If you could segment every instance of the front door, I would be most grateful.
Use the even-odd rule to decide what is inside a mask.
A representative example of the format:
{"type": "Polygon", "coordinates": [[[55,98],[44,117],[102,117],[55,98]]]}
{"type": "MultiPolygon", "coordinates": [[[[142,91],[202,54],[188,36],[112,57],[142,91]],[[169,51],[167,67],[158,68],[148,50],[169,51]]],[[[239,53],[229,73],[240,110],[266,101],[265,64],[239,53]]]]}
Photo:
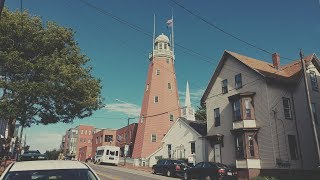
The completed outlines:
{"type": "Polygon", "coordinates": [[[221,163],[221,145],[219,144],[215,144],[214,147],[214,156],[215,162],[220,163],[221,163]]]}

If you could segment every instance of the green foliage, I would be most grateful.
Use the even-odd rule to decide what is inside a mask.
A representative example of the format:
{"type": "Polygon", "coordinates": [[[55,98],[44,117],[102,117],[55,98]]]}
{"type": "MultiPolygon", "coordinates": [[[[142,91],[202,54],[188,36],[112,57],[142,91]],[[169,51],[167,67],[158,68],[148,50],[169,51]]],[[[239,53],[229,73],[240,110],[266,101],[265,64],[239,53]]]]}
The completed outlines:
{"type": "Polygon", "coordinates": [[[254,177],[253,180],[276,180],[278,179],[274,177],[262,176],[256,176],[258,177],[254,177]]]}
{"type": "Polygon", "coordinates": [[[44,154],[48,157],[49,160],[57,160],[59,156],[59,154],[62,152],[55,149],[54,149],[50,151],[47,150],[44,154]]]}
{"type": "Polygon", "coordinates": [[[1,98],[0,101],[0,117],[7,119],[15,119],[24,126],[30,126],[33,124],[47,124],[61,122],[68,123],[73,122],[74,119],[88,117],[96,110],[102,107],[100,93],[101,89],[100,80],[94,78],[91,74],[91,68],[85,64],[90,60],[83,54],[74,38],[74,31],[69,28],[62,27],[53,22],[42,22],[41,18],[36,16],[31,16],[26,10],[22,14],[19,12],[11,12],[4,7],[1,17],[0,26],[0,91],[1,98]]]}
{"type": "Polygon", "coordinates": [[[198,120],[207,121],[206,111],[206,107],[205,105],[202,105],[197,107],[198,108],[195,113],[195,119],[198,120]]]}

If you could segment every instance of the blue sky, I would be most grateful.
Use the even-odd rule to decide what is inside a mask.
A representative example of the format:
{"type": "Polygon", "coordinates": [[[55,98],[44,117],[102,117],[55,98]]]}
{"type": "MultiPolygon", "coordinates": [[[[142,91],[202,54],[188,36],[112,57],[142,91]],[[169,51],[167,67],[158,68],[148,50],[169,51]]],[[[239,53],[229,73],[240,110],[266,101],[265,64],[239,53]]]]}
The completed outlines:
{"type": "MultiPolygon", "coordinates": [[[[185,90],[186,83],[188,79],[192,96],[192,102],[194,106],[199,105],[199,100],[211,77],[225,49],[256,58],[271,62],[271,55],[249,46],[225,34],[200,20],[169,0],[158,1],[154,0],[142,0],[138,1],[126,0],[29,0],[23,2],[23,8],[28,10],[31,14],[41,16],[44,21],[54,21],[63,26],[70,27],[76,32],[76,38],[82,50],[91,60],[89,65],[93,66],[93,75],[102,80],[102,95],[107,108],[96,111],[92,117],[76,121],[72,124],[58,124],[46,126],[36,126],[26,129],[28,138],[27,142],[32,148],[41,150],[57,148],[61,140],[61,135],[69,128],[81,124],[87,124],[102,128],[119,128],[126,125],[126,117],[139,114],[139,109],[141,105],[149,60],[148,55],[152,48],[152,38],[121,23],[106,15],[107,12],[131,24],[141,27],[142,31],[152,34],[153,30],[153,14],[156,14],[156,34],[164,33],[168,35],[170,31],[166,28],[166,22],[171,16],[171,8],[174,13],[175,42],[180,45],[193,51],[180,48],[176,45],[175,51],[176,59],[175,65],[181,101],[185,90]],[[81,2],[86,1],[104,11],[104,14],[81,2]],[[119,99],[128,103],[124,104],[115,100],[119,99]],[[195,56],[194,52],[200,54],[195,56]]],[[[293,59],[299,59],[299,48],[303,49],[305,54],[316,53],[319,57],[320,51],[320,2],[316,0],[286,0],[282,1],[274,0],[259,1],[255,0],[219,0],[187,1],[175,0],[186,8],[229,33],[270,52],[278,52],[281,56],[293,59]]],[[[6,0],[6,6],[13,10],[20,9],[20,0],[6,0]]],[[[280,63],[285,64],[291,61],[282,58],[280,63]]]]}

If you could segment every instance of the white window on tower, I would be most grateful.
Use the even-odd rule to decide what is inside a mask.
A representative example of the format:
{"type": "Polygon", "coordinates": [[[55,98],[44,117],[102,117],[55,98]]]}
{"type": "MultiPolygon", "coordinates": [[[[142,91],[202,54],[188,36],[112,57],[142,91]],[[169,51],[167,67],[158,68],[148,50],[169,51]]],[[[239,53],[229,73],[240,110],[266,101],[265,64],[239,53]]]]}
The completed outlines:
{"type": "Polygon", "coordinates": [[[158,96],[154,96],[154,103],[158,103],[159,99],[158,96]]]}
{"type": "Polygon", "coordinates": [[[152,142],[156,142],[157,139],[156,134],[152,134],[151,139],[152,142]]]}
{"type": "Polygon", "coordinates": [[[172,89],[171,84],[172,83],[168,83],[168,89],[172,89]]]}
{"type": "Polygon", "coordinates": [[[160,69],[156,69],[156,75],[160,75],[160,69]]]}
{"type": "Polygon", "coordinates": [[[174,121],[174,115],[172,114],[171,113],[169,117],[170,121],[174,121]]]}
{"type": "Polygon", "coordinates": [[[146,87],[146,91],[150,90],[149,89],[149,84],[147,84],[146,87]]]}

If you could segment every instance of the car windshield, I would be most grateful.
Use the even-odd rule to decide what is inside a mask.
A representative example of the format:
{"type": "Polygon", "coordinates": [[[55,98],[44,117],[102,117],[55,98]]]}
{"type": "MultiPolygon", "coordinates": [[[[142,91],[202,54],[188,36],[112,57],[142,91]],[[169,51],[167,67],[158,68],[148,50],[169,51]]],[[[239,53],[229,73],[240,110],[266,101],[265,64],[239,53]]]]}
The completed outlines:
{"type": "Polygon", "coordinates": [[[23,155],[20,157],[20,161],[24,161],[39,160],[47,160],[48,158],[44,155],[35,155],[29,156],[31,155],[25,156],[27,155],[23,155]]]}
{"type": "Polygon", "coordinates": [[[228,166],[220,163],[216,163],[216,166],[219,168],[230,168],[228,166]]]}
{"type": "Polygon", "coordinates": [[[25,151],[24,154],[40,154],[40,152],[38,151],[25,151]]]}
{"type": "Polygon", "coordinates": [[[9,172],[4,178],[4,180],[97,180],[97,177],[88,169],[72,169],[64,170],[66,169],[62,169],[60,170],[43,170],[23,171],[17,171],[9,172]]]}

